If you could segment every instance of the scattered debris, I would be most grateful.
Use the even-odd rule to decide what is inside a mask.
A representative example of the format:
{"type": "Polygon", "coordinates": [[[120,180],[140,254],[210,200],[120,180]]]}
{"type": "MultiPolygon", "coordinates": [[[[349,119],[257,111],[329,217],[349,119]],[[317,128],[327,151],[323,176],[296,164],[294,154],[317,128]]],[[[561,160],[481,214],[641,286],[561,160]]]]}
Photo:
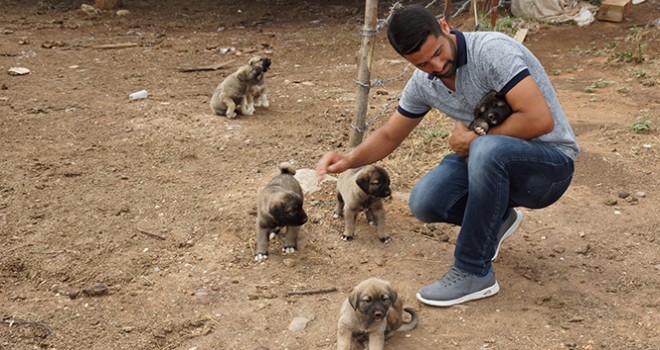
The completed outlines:
{"type": "Polygon", "coordinates": [[[130,100],[135,100],[144,99],[148,97],[148,92],[145,90],[141,90],[130,94],[129,96],[130,100]]]}
{"type": "Polygon", "coordinates": [[[31,325],[44,330],[49,334],[53,333],[53,329],[49,327],[45,324],[40,322],[25,321],[5,320],[0,320],[0,323],[5,323],[9,325],[9,327],[11,327],[15,325],[31,325]]]}
{"type": "Polygon", "coordinates": [[[136,43],[120,43],[116,44],[105,44],[93,46],[92,48],[97,49],[118,49],[125,48],[136,47],[139,45],[136,43]]]}
{"type": "Polygon", "coordinates": [[[337,291],[337,287],[328,287],[330,288],[325,288],[310,290],[296,291],[292,291],[288,292],[288,296],[295,295],[308,295],[317,294],[328,293],[337,291]]]}
{"type": "Polygon", "coordinates": [[[234,60],[231,60],[211,65],[192,67],[188,67],[178,68],[179,73],[180,72],[184,72],[205,71],[211,71],[221,69],[234,62],[234,60]]]}
{"type": "Polygon", "coordinates": [[[32,72],[28,69],[23,67],[12,67],[8,70],[8,74],[13,76],[24,75],[31,73],[32,72]]]}
{"type": "Polygon", "coordinates": [[[304,317],[297,317],[293,319],[288,328],[291,331],[300,331],[305,329],[308,322],[312,320],[309,319],[304,317]]]}

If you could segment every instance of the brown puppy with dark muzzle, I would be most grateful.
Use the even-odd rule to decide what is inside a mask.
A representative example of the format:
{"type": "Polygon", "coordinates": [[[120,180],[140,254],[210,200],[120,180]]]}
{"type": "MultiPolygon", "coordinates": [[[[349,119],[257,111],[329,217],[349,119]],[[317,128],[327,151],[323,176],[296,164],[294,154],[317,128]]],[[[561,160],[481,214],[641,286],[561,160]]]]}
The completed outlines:
{"type": "Polygon", "coordinates": [[[366,211],[367,220],[376,226],[378,236],[381,242],[388,243],[391,239],[385,225],[385,212],[383,203],[383,199],[391,195],[389,175],[385,169],[376,165],[369,165],[358,168],[348,170],[340,174],[337,183],[337,203],[334,218],[343,217],[345,222],[345,230],[342,235],[342,239],[348,241],[353,239],[355,231],[357,216],[359,212],[366,211]]]}
{"type": "Polygon", "coordinates": [[[412,330],[416,327],[418,320],[417,312],[409,307],[403,308],[403,302],[394,288],[386,281],[373,277],[363,281],[353,288],[342,305],[338,322],[337,339],[337,350],[350,350],[352,339],[362,343],[370,350],[383,350],[385,340],[392,336],[395,332],[412,330]],[[410,315],[410,320],[405,323],[403,319],[403,310],[410,315]]]}
{"type": "Polygon", "coordinates": [[[297,251],[297,243],[300,227],[307,222],[308,217],[303,208],[303,192],[299,183],[294,176],[297,170],[287,163],[279,164],[280,174],[274,177],[260,193],[257,206],[257,224],[255,261],[267,260],[268,254],[268,246],[270,235],[279,233],[282,228],[286,228],[285,242],[283,248],[283,253],[293,253],[297,251]]]}
{"type": "Polygon", "coordinates": [[[488,132],[489,128],[500,124],[512,114],[512,110],[505,98],[501,96],[495,91],[491,90],[483,96],[477,104],[474,112],[475,118],[467,128],[482,136],[488,132]]]}

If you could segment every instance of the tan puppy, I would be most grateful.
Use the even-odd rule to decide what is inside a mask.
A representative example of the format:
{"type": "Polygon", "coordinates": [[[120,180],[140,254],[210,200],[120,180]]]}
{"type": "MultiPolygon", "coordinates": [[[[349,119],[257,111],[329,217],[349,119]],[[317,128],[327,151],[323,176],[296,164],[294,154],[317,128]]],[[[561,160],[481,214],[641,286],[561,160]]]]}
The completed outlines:
{"type": "Polygon", "coordinates": [[[362,210],[366,211],[366,215],[369,222],[375,224],[380,242],[387,243],[392,240],[386,229],[385,218],[385,212],[382,199],[388,197],[391,193],[389,175],[385,169],[376,165],[368,165],[363,167],[348,170],[340,174],[337,183],[337,203],[334,218],[343,217],[345,222],[345,229],[341,239],[349,241],[353,239],[355,231],[357,216],[362,210]]]}
{"type": "Polygon", "coordinates": [[[269,107],[269,103],[266,92],[265,74],[270,68],[272,62],[270,58],[262,56],[256,56],[251,58],[248,62],[248,64],[254,67],[261,69],[261,74],[255,79],[256,83],[252,87],[249,92],[251,94],[254,101],[254,107],[269,107]]]}
{"type": "Polygon", "coordinates": [[[337,339],[337,350],[350,350],[352,339],[361,342],[370,350],[382,350],[386,339],[398,331],[410,331],[416,327],[418,320],[417,312],[409,307],[403,308],[403,302],[394,288],[386,281],[373,277],[363,281],[353,288],[342,305],[338,322],[337,339]],[[403,311],[407,312],[411,319],[407,322],[403,321],[403,311]]]}
{"type": "Polygon", "coordinates": [[[256,84],[256,80],[261,73],[261,68],[250,65],[243,65],[234,72],[226,77],[216,88],[210,102],[211,110],[218,115],[226,115],[229,119],[237,117],[236,109],[240,109],[241,114],[248,115],[252,115],[254,111],[253,95],[248,91],[256,84]],[[236,104],[240,104],[238,108],[236,104]]]}
{"type": "Polygon", "coordinates": [[[300,185],[294,176],[296,171],[289,163],[279,164],[280,174],[274,177],[260,193],[257,206],[257,224],[255,262],[267,259],[270,234],[277,235],[282,228],[286,226],[286,234],[283,249],[283,253],[293,253],[297,251],[297,243],[300,227],[309,219],[303,208],[303,193],[300,185]]]}

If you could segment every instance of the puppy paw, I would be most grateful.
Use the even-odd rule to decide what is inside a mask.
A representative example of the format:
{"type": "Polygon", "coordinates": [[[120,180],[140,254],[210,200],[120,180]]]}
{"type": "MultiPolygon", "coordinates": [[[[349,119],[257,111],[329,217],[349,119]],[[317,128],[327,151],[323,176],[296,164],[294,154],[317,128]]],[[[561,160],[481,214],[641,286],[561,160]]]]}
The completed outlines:
{"type": "Polygon", "coordinates": [[[333,218],[336,219],[340,218],[340,215],[336,213],[334,215],[333,213],[333,218]]]}
{"type": "Polygon", "coordinates": [[[259,253],[254,255],[254,261],[258,262],[266,260],[268,258],[268,254],[266,253],[259,253]]]}
{"type": "Polygon", "coordinates": [[[238,113],[233,112],[231,113],[227,113],[226,116],[228,119],[232,119],[236,118],[237,114],[238,113]]]}
{"type": "Polygon", "coordinates": [[[345,241],[351,241],[355,238],[353,236],[349,236],[342,234],[341,239],[345,241]]]}
{"type": "Polygon", "coordinates": [[[254,105],[250,104],[251,105],[247,105],[244,109],[242,109],[244,115],[250,116],[254,114],[255,110],[255,109],[254,105]]]}
{"type": "Polygon", "coordinates": [[[486,133],[486,131],[481,127],[475,127],[474,130],[474,132],[481,136],[485,135],[486,133]]]}
{"type": "Polygon", "coordinates": [[[262,100],[261,106],[265,108],[268,108],[269,106],[269,102],[268,100],[264,100],[263,102],[262,100]]]}
{"type": "Polygon", "coordinates": [[[282,250],[284,254],[292,254],[297,252],[297,248],[295,247],[283,247],[282,250]]]}
{"type": "Polygon", "coordinates": [[[269,240],[271,240],[275,238],[276,236],[277,238],[278,232],[270,232],[269,235],[269,240]]]}
{"type": "Polygon", "coordinates": [[[388,236],[389,237],[379,237],[379,240],[384,244],[386,244],[392,242],[392,238],[388,236]]]}

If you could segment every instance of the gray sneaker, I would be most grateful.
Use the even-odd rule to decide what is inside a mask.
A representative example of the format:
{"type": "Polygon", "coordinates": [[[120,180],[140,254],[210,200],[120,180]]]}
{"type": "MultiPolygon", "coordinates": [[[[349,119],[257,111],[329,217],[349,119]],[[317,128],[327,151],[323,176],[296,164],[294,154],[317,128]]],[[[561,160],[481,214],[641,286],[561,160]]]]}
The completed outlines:
{"type": "Polygon", "coordinates": [[[483,298],[495,295],[499,290],[499,286],[495,278],[495,274],[491,269],[486,276],[479,276],[464,272],[453,266],[438,280],[432,284],[421,288],[416,295],[417,299],[423,303],[434,306],[449,306],[469,301],[483,298]]]}
{"type": "Polygon", "coordinates": [[[509,215],[500,228],[497,236],[498,238],[498,242],[495,253],[491,261],[495,259],[498,255],[502,242],[512,235],[519,227],[521,223],[524,216],[523,212],[520,211],[514,208],[509,215]]]}

